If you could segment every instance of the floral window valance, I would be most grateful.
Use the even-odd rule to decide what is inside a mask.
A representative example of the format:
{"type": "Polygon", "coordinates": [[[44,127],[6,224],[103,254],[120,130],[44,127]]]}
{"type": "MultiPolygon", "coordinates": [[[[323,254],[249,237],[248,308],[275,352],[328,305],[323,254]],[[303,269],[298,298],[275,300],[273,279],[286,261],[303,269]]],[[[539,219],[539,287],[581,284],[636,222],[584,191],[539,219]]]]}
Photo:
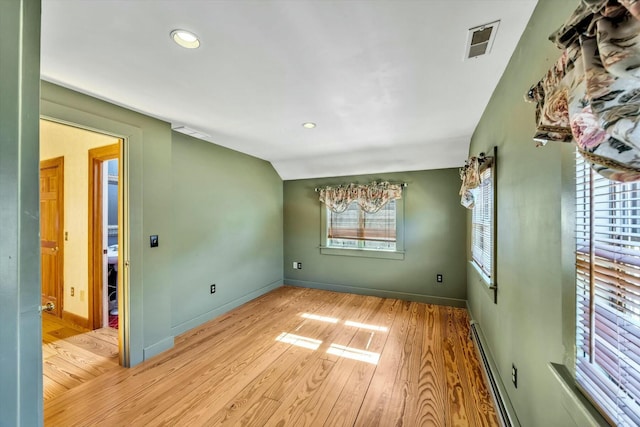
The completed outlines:
{"type": "Polygon", "coordinates": [[[342,214],[352,202],[357,202],[360,207],[367,213],[373,213],[377,212],[391,200],[401,199],[403,184],[391,184],[388,182],[375,182],[365,185],[352,183],[352,184],[333,186],[328,186],[316,189],[319,193],[319,200],[327,206],[331,211],[342,214]]]}
{"type": "Polygon", "coordinates": [[[465,166],[459,169],[460,175],[462,182],[459,194],[461,195],[461,204],[468,209],[473,209],[475,202],[475,198],[473,190],[479,187],[482,183],[482,172],[493,165],[495,157],[488,157],[483,153],[481,153],[477,156],[471,157],[465,161],[465,166]]]}
{"type": "Polygon", "coordinates": [[[542,146],[548,141],[574,142],[581,154],[599,174],[616,181],[640,181],[640,0],[582,0],[579,6],[562,27],[551,35],[550,39],[563,51],[559,59],[539,82],[532,87],[526,95],[527,100],[536,104],[536,132],[534,139],[542,146]]]}

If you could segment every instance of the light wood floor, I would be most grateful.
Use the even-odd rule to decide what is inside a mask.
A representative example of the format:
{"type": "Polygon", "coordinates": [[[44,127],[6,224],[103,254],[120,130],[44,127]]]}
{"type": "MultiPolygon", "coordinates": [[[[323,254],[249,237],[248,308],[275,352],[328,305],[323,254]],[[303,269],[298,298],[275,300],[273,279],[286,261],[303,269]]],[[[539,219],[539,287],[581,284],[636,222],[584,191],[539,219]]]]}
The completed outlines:
{"type": "Polygon", "coordinates": [[[118,366],[118,331],[109,327],[92,331],[43,312],[42,319],[42,335],[44,400],[46,401],[99,376],[118,366]]]}
{"type": "Polygon", "coordinates": [[[121,426],[176,425],[180,426],[221,425],[265,426],[497,426],[494,408],[484,383],[473,344],[470,338],[466,310],[396,300],[289,287],[282,287],[176,338],[174,348],[131,369],[116,367],[93,379],[45,401],[45,424],[52,426],[92,425],[121,426]]]}

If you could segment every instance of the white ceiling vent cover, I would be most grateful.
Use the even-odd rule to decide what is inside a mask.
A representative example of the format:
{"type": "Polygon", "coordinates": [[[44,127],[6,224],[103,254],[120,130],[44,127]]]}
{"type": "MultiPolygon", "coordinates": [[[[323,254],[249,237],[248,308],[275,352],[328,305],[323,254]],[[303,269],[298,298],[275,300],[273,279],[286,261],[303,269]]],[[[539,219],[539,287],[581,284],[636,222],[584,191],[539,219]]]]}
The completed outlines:
{"type": "Polygon", "coordinates": [[[205,139],[209,137],[210,136],[204,133],[190,128],[185,126],[178,126],[180,125],[172,127],[173,132],[174,131],[178,132],[200,139],[205,139]]]}
{"type": "Polygon", "coordinates": [[[491,23],[476,27],[470,29],[468,33],[464,60],[474,58],[490,53],[500,21],[496,21],[491,23]]]}

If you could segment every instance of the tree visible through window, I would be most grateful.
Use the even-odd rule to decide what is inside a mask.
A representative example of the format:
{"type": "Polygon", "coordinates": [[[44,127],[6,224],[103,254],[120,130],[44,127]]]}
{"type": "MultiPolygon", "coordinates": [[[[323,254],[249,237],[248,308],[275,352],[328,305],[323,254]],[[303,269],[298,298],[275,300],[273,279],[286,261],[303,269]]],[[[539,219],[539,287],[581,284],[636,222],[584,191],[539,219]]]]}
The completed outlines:
{"type": "Polygon", "coordinates": [[[610,181],[596,173],[577,155],[576,173],[576,382],[609,421],[616,425],[635,426],[640,424],[640,204],[640,185],[636,183],[619,183],[610,181]]]}

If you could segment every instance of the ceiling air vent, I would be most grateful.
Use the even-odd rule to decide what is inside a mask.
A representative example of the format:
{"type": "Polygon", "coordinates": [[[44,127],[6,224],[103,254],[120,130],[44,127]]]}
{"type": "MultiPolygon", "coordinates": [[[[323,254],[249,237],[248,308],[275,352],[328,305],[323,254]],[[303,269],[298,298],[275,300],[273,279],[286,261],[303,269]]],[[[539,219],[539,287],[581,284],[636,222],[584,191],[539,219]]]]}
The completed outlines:
{"type": "Polygon", "coordinates": [[[467,39],[465,55],[465,59],[473,58],[487,54],[490,52],[493,44],[500,20],[491,23],[469,29],[467,39]]]}
{"type": "Polygon", "coordinates": [[[205,139],[209,137],[209,135],[203,133],[185,126],[175,126],[171,128],[173,129],[172,130],[200,139],[205,139]]]}

